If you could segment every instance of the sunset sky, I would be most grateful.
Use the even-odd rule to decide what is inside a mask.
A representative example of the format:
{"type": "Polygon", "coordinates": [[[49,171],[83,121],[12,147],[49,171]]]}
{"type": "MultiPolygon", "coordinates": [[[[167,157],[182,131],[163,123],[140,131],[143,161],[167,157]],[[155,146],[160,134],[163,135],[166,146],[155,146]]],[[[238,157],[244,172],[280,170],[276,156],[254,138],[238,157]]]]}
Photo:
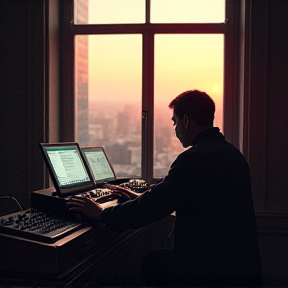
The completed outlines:
{"type": "MultiPolygon", "coordinates": [[[[198,89],[206,92],[216,101],[216,107],[222,116],[223,74],[223,35],[166,35],[155,35],[155,82],[154,86],[155,98],[155,103],[165,101],[168,106],[169,101],[182,92],[191,89],[198,89]]],[[[115,95],[121,99],[131,102],[141,102],[142,82],[142,35],[90,35],[89,40],[89,100],[115,100],[115,95]]],[[[151,0],[151,23],[186,22],[213,22],[224,22],[225,0],[151,0]]],[[[145,0],[89,0],[89,23],[143,23],[145,19],[145,0]]]]}

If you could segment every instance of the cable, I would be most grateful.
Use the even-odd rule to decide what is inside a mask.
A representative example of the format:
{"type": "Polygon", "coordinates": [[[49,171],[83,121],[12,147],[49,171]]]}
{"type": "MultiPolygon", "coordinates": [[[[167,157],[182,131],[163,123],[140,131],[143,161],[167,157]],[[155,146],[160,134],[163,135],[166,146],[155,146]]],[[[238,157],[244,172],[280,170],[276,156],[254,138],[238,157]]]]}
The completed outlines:
{"type": "Polygon", "coordinates": [[[8,195],[6,196],[0,196],[0,199],[11,199],[15,201],[19,207],[21,212],[23,211],[23,209],[21,205],[17,200],[17,199],[12,196],[8,195]]]}

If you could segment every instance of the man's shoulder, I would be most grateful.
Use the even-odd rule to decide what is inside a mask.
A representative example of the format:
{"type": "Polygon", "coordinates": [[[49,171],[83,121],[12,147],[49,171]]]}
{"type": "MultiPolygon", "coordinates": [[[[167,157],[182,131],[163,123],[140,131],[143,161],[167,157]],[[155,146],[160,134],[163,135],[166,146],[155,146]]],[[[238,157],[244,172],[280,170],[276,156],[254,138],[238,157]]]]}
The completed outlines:
{"type": "Polygon", "coordinates": [[[242,153],[240,152],[238,148],[229,142],[224,139],[203,139],[180,154],[179,154],[177,159],[180,161],[191,161],[193,158],[193,161],[203,161],[203,159],[209,159],[220,158],[218,157],[224,158],[243,157],[242,153]]]}
{"type": "Polygon", "coordinates": [[[181,153],[180,153],[176,159],[176,160],[181,161],[188,161],[192,159],[192,158],[196,160],[200,155],[199,151],[196,151],[199,149],[195,149],[192,145],[192,147],[190,147],[181,153]]]}

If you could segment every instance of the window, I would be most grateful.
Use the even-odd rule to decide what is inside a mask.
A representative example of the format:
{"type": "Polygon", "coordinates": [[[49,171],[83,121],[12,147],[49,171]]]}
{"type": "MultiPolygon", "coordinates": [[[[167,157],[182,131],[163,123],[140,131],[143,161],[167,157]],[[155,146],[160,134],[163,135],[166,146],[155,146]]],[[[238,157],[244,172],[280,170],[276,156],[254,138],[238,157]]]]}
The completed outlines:
{"type": "Polygon", "coordinates": [[[171,118],[172,112],[168,107],[171,100],[183,91],[197,89],[207,92],[214,100],[216,104],[215,126],[226,133],[225,127],[230,128],[227,119],[223,120],[224,110],[232,105],[229,87],[229,76],[226,71],[232,71],[231,50],[227,44],[230,36],[226,20],[227,14],[232,15],[233,1],[223,0],[75,0],[66,2],[64,22],[64,49],[66,68],[64,94],[71,108],[68,122],[74,129],[69,138],[83,146],[91,145],[104,147],[118,177],[140,177],[148,181],[166,175],[173,160],[183,149],[174,134],[171,118]],[[68,13],[73,10],[74,16],[68,13]]]}

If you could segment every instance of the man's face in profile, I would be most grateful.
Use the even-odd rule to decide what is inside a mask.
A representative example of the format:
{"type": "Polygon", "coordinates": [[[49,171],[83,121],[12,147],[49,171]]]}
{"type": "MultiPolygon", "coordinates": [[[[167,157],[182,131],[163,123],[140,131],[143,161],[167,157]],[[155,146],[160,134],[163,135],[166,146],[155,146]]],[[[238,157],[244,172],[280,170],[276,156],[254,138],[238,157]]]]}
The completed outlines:
{"type": "MultiPolygon", "coordinates": [[[[186,148],[191,144],[189,143],[188,142],[188,131],[185,126],[184,123],[184,116],[183,119],[179,118],[175,112],[173,110],[173,115],[171,119],[173,122],[174,129],[176,137],[178,138],[184,148],[186,148]]],[[[186,114],[185,116],[187,117],[186,114]]]]}

